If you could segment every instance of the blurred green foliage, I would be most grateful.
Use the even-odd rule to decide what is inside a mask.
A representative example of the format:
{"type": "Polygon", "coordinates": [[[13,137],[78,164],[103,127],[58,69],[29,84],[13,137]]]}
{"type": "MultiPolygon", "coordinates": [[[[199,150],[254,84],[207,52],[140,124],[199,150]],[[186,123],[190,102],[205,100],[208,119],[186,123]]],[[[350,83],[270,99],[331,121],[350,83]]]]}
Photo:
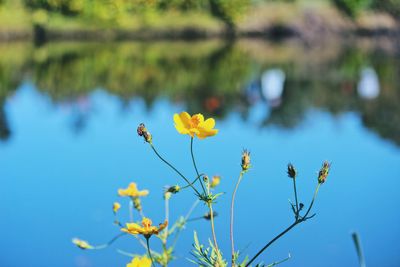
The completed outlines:
{"type": "Polygon", "coordinates": [[[130,0],[100,0],[96,1],[90,0],[22,0],[25,6],[31,9],[36,10],[40,9],[61,14],[68,16],[80,16],[84,18],[97,19],[103,21],[116,22],[127,17],[138,16],[146,16],[147,13],[158,12],[161,17],[163,12],[174,10],[183,12],[188,11],[198,11],[211,14],[223,22],[230,27],[236,24],[238,20],[244,12],[246,7],[250,5],[250,0],[130,0]]]}
{"type": "Polygon", "coordinates": [[[355,17],[363,10],[370,6],[371,2],[371,0],[333,0],[334,3],[339,9],[340,10],[346,14],[351,17],[355,17]]]}
{"type": "Polygon", "coordinates": [[[354,18],[361,12],[368,9],[382,11],[393,15],[395,19],[400,19],[400,0],[331,0],[335,5],[338,9],[347,15],[354,18]]]}
{"type": "Polygon", "coordinates": [[[396,18],[399,20],[400,20],[400,1],[398,0],[374,0],[372,4],[372,7],[375,9],[383,11],[391,14],[396,18]]]}

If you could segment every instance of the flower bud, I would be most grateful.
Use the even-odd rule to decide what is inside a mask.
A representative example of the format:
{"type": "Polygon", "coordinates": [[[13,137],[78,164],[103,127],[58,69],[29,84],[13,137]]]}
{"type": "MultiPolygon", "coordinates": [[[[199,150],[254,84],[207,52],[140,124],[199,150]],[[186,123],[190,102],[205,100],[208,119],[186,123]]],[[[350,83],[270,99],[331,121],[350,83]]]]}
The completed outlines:
{"type": "Polygon", "coordinates": [[[179,192],[180,191],[180,187],[179,185],[175,185],[170,187],[167,189],[167,192],[169,192],[173,194],[175,194],[179,192]]]}
{"type": "Polygon", "coordinates": [[[165,191],[163,196],[165,200],[169,200],[171,197],[172,193],[167,191],[165,191]]]}
{"type": "Polygon", "coordinates": [[[72,241],[75,245],[81,249],[85,250],[88,249],[93,249],[93,245],[92,247],[87,241],[82,240],[78,238],[74,238],[73,240],[72,238],[72,241]]]}
{"type": "Polygon", "coordinates": [[[220,184],[221,177],[217,175],[215,175],[214,177],[213,175],[210,185],[211,188],[214,188],[220,184]]]}
{"type": "Polygon", "coordinates": [[[242,171],[246,171],[251,167],[250,162],[250,153],[249,151],[245,149],[244,151],[243,149],[241,163],[242,171]]]}
{"type": "Polygon", "coordinates": [[[325,183],[326,180],[329,173],[330,168],[331,164],[327,161],[325,161],[322,166],[319,172],[318,179],[318,183],[322,184],[325,183]]]}
{"type": "Polygon", "coordinates": [[[116,202],[114,202],[113,205],[112,209],[113,209],[114,214],[116,214],[121,207],[120,203],[116,202]]]}
{"type": "Polygon", "coordinates": [[[142,209],[140,198],[136,197],[132,199],[134,200],[133,201],[134,207],[135,209],[140,212],[142,209]]]}
{"type": "Polygon", "coordinates": [[[296,178],[297,172],[293,165],[290,163],[288,164],[287,173],[289,177],[294,179],[296,178]]]}
{"type": "Polygon", "coordinates": [[[137,132],[139,136],[143,136],[144,140],[149,143],[153,142],[152,141],[152,136],[145,126],[144,123],[140,123],[137,129],[137,132]]]}

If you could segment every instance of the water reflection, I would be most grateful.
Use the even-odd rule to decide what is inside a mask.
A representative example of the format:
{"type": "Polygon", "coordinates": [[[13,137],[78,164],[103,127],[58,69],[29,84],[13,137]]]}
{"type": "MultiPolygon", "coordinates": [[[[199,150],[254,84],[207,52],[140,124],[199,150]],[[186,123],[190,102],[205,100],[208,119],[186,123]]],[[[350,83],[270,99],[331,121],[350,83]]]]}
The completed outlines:
{"type": "Polygon", "coordinates": [[[96,44],[58,43],[36,48],[29,44],[0,45],[1,54],[5,56],[0,59],[0,139],[7,140],[11,135],[12,131],[7,121],[7,114],[4,108],[5,102],[24,81],[32,81],[43,95],[47,95],[55,105],[71,109],[71,127],[76,133],[84,130],[91,111],[87,96],[96,89],[105,90],[118,98],[122,106],[126,105],[133,99],[137,97],[144,99],[147,107],[151,108],[157,98],[166,97],[173,102],[185,103],[189,112],[201,112],[222,118],[232,111],[239,111],[246,120],[249,116],[250,108],[258,103],[265,109],[264,116],[259,122],[260,126],[275,125],[285,128],[292,128],[302,123],[304,117],[310,109],[318,108],[337,114],[349,111],[355,111],[360,114],[366,127],[400,146],[400,94],[398,74],[400,70],[399,58],[390,52],[363,46],[341,47],[335,46],[331,49],[311,49],[297,45],[285,44],[254,43],[247,41],[227,44],[216,41],[186,43],[179,42],[167,43],[124,43],[96,44]]]}
{"type": "Polygon", "coordinates": [[[369,100],[367,99],[372,99],[376,98],[379,94],[380,89],[379,86],[379,82],[378,77],[374,69],[369,67],[367,67],[362,69],[360,81],[357,87],[357,90],[360,97],[369,100]]]}
{"type": "Polygon", "coordinates": [[[278,69],[272,69],[266,71],[262,74],[261,81],[262,91],[262,95],[271,106],[275,107],[280,105],[283,91],[284,88],[285,74],[282,70],[278,69]]]}

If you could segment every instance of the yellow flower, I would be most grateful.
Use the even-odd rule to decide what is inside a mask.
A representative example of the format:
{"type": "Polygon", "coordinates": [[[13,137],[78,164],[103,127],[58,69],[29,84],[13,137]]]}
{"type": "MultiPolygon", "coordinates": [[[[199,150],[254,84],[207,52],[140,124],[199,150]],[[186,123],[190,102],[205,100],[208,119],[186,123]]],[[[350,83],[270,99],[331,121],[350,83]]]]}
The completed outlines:
{"type": "Polygon", "coordinates": [[[82,249],[93,249],[93,245],[92,247],[87,241],[82,240],[78,238],[73,238],[72,241],[76,246],[82,249]]]}
{"type": "Polygon", "coordinates": [[[168,224],[168,222],[166,221],[158,226],[159,227],[153,226],[152,225],[152,221],[149,219],[144,217],[142,221],[142,226],[139,225],[135,223],[128,223],[126,224],[126,228],[122,228],[121,231],[134,235],[141,234],[147,238],[154,234],[158,235],[157,234],[164,229],[165,229],[168,224]]]}
{"type": "Polygon", "coordinates": [[[116,202],[114,202],[113,205],[112,209],[113,209],[114,214],[116,214],[121,207],[120,203],[116,202]]]}
{"type": "Polygon", "coordinates": [[[129,184],[128,188],[124,189],[119,189],[118,192],[119,196],[127,196],[135,198],[140,197],[146,196],[150,193],[148,192],[150,191],[146,190],[139,191],[136,184],[132,182],[132,183],[129,184]]]}
{"type": "Polygon", "coordinates": [[[126,265],[126,267],[151,267],[151,265],[152,263],[150,259],[145,256],[141,257],[134,257],[131,262],[126,265]]]}
{"type": "Polygon", "coordinates": [[[211,181],[210,186],[212,188],[214,188],[220,184],[221,177],[217,175],[215,176],[213,176],[211,181]]]}
{"type": "Polygon", "coordinates": [[[192,137],[196,136],[201,139],[212,136],[216,135],[219,131],[217,129],[213,129],[215,125],[215,120],[212,118],[205,120],[203,115],[199,113],[191,116],[186,112],[182,112],[179,114],[174,114],[174,121],[176,130],[181,134],[187,134],[192,137]]]}

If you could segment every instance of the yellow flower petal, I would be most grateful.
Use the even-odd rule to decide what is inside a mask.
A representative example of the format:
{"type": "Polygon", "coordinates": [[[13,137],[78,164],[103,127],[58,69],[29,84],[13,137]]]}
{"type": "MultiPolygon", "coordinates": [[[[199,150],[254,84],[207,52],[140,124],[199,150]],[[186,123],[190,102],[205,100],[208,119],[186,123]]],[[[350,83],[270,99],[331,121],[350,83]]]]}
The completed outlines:
{"type": "Polygon", "coordinates": [[[199,134],[196,135],[200,138],[198,139],[204,139],[204,138],[216,135],[218,132],[218,130],[216,129],[209,129],[199,128],[199,134]]]}
{"type": "Polygon", "coordinates": [[[126,265],[126,267],[151,267],[151,260],[146,256],[142,256],[144,257],[134,257],[131,262],[126,265]]]}
{"type": "MultiPolygon", "coordinates": [[[[184,116],[182,111],[181,115],[175,113],[173,118],[175,123],[175,127],[178,132],[182,134],[187,134],[189,133],[190,125],[188,124],[188,120],[185,114],[184,116]]],[[[187,113],[186,112],[188,118],[190,118],[189,114],[187,113]]]]}
{"type": "Polygon", "coordinates": [[[212,118],[210,118],[206,120],[201,124],[200,123],[199,127],[210,129],[214,128],[215,126],[215,120],[212,118]]]}

